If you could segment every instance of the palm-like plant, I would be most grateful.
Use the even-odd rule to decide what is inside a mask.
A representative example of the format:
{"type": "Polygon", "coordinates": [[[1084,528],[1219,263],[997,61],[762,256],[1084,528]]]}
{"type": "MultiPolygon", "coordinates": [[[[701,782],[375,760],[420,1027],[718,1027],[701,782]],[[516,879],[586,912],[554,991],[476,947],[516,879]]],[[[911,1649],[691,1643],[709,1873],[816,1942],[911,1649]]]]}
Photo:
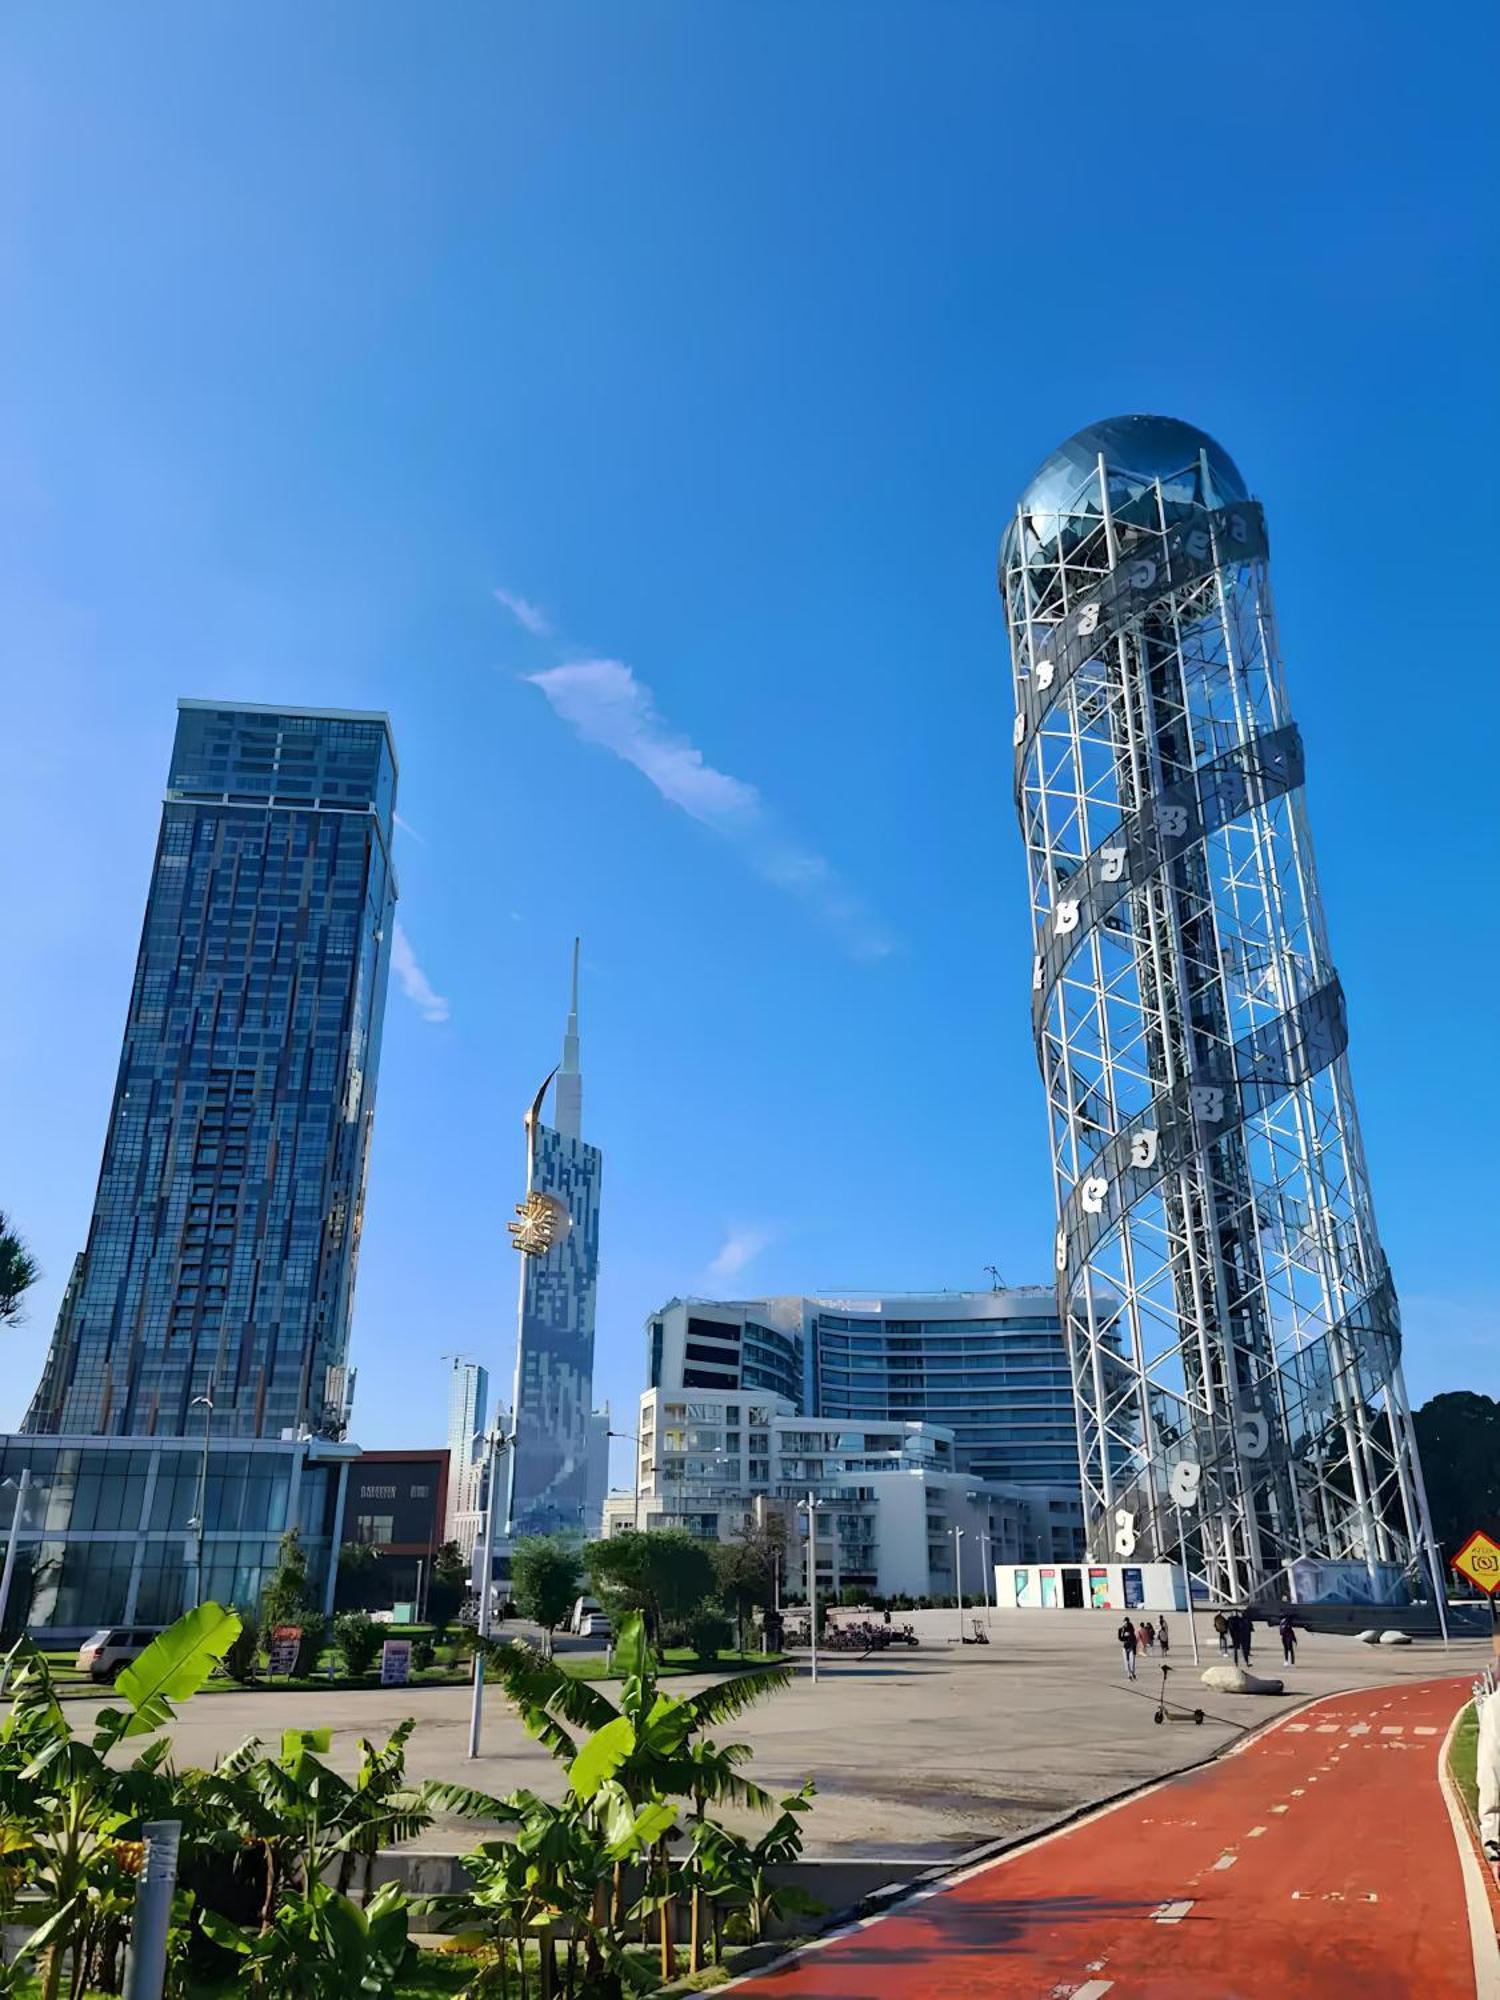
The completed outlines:
{"type": "MultiPolygon", "coordinates": [[[[568,1767],[570,1792],[586,1805],[611,1783],[636,1810],[673,1798],[689,1799],[700,1821],[709,1803],[733,1803],[753,1809],[770,1810],[771,1798],[737,1771],[749,1752],[743,1744],[722,1748],[697,1740],[705,1728],[729,1720],[790,1681],[790,1668],[770,1667],[724,1678],[689,1696],[677,1698],[662,1693],[657,1660],[646,1641],[643,1617],[634,1613],[620,1626],[614,1659],[623,1676],[618,1707],[598,1687],[576,1680],[556,1664],[515,1643],[490,1647],[492,1670],[531,1733],[568,1767]]],[[[646,1906],[656,1909],[662,1978],[674,1976],[673,1889],[669,1844],[676,1816],[652,1838],[646,1906]]],[[[616,1924],[623,1921],[623,1863],[615,1864],[613,1898],[616,1924]]],[[[701,1964],[701,1901],[694,1901],[695,1959],[701,1964]]]]}
{"type": "Polygon", "coordinates": [[[75,1733],[56,1697],[43,1656],[24,1638],[8,1654],[12,1707],[0,1731],[0,1803],[8,1829],[23,1840],[29,1875],[45,1897],[46,1915],[27,1941],[25,1956],[44,1959],[43,2000],[56,2000],[65,1959],[71,1957],[78,1986],[91,1964],[114,1959],[123,1935],[134,1887],[135,1841],[142,1820],[170,1791],[169,1742],[159,1737],[122,1770],[106,1761],[129,1737],[154,1733],[172,1720],[176,1705],[200,1687],[239,1629],[236,1615],[210,1602],[178,1621],[120,1675],[115,1688],[124,1705],[100,1710],[88,1740],[75,1733]]]}

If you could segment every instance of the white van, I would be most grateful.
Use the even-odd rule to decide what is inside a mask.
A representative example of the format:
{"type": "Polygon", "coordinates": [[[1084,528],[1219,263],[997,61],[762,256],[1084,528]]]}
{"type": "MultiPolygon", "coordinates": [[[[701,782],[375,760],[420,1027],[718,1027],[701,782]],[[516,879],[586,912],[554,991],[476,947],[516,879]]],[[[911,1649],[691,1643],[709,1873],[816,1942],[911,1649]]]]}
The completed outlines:
{"type": "Polygon", "coordinates": [[[576,1600],[568,1625],[568,1630],[574,1635],[584,1635],[589,1619],[599,1619],[604,1616],[602,1608],[597,1599],[592,1596],[584,1595],[576,1600]]]}

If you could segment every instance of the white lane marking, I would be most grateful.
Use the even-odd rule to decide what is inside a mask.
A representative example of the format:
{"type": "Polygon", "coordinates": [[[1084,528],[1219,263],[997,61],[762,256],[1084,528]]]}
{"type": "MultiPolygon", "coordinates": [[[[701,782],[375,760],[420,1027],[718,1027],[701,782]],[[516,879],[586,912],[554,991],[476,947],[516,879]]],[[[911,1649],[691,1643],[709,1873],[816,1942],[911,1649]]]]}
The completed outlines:
{"type": "Polygon", "coordinates": [[[1111,1991],[1114,1985],[1114,1981],[1095,1979],[1084,1985],[1071,1990],[1071,2000],[1102,2000],[1102,1996],[1111,1991]]]}
{"type": "Polygon", "coordinates": [[[1267,1830],[1264,1824],[1251,1828],[1247,1837],[1253,1838],[1263,1836],[1267,1830]]]}
{"type": "Polygon", "coordinates": [[[1220,1856],[1218,1860],[1213,1864],[1213,1869],[1217,1871],[1226,1870],[1237,1863],[1238,1856],[1233,1853],[1227,1853],[1220,1856]]]}
{"type": "Polygon", "coordinates": [[[1366,1722],[1359,1722],[1348,1729],[1347,1733],[1350,1737],[1358,1738],[1369,1734],[1371,1726],[1366,1722]]]}
{"type": "Polygon", "coordinates": [[[1439,1733],[1435,1726],[1413,1725],[1413,1733],[1418,1736],[1432,1736],[1439,1733]]]}
{"type": "Polygon", "coordinates": [[[1323,1723],[1316,1726],[1316,1733],[1325,1734],[1336,1734],[1338,1730],[1339,1725],[1331,1723],[1323,1723]]]}
{"type": "Polygon", "coordinates": [[[1285,1814],[1289,1809],[1286,1804],[1278,1804],[1272,1806],[1270,1809],[1273,1814],[1285,1814]]]}
{"type": "Polygon", "coordinates": [[[1293,1722],[1289,1722],[1285,1726],[1288,1733],[1306,1733],[1309,1727],[1307,1723],[1293,1722]]]}
{"type": "Polygon", "coordinates": [[[1397,1736],[1403,1733],[1403,1725],[1382,1725],[1380,1731],[1381,1736],[1397,1736]]]}
{"type": "Polygon", "coordinates": [[[1304,1788],[1298,1787],[1292,1789],[1292,1796],[1299,1797],[1305,1795],[1304,1788]]]}
{"type": "Polygon", "coordinates": [[[1183,1900],[1162,1905],[1154,1914],[1156,1922],[1166,1924],[1176,1924],[1189,1914],[1194,1906],[1194,1900],[1183,1900]]]}

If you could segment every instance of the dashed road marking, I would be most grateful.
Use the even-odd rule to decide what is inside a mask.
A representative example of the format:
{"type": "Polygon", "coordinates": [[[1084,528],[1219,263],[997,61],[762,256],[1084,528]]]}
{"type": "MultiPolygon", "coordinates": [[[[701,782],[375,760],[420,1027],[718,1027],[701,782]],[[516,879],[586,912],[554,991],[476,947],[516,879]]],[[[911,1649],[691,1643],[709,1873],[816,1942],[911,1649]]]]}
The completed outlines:
{"type": "Polygon", "coordinates": [[[1076,1988],[1068,1989],[1071,2000],[1099,2000],[1113,1988],[1114,1981],[1096,1979],[1076,1988]]]}
{"type": "Polygon", "coordinates": [[[1435,1726],[1413,1725],[1413,1734],[1420,1736],[1433,1736],[1440,1733],[1435,1726]]]}
{"type": "Polygon", "coordinates": [[[1306,1723],[1292,1722],[1286,1725],[1287,1733],[1306,1733],[1309,1727],[1306,1723]]]}
{"type": "Polygon", "coordinates": [[[1176,1924],[1188,1915],[1194,1906],[1193,1900],[1182,1900],[1162,1905],[1154,1914],[1155,1921],[1165,1924],[1176,1924]]]}
{"type": "Polygon", "coordinates": [[[1213,1865],[1213,1869],[1217,1871],[1226,1870],[1234,1865],[1238,1858],[1237,1854],[1230,1852],[1220,1856],[1213,1865]]]}
{"type": "Polygon", "coordinates": [[[1250,1829],[1247,1837],[1252,1838],[1263,1836],[1267,1830],[1263,1824],[1250,1829]]]}
{"type": "Polygon", "coordinates": [[[1292,1796],[1296,1797],[1305,1796],[1304,1788],[1300,1787],[1292,1788],[1292,1796]]]}
{"type": "Polygon", "coordinates": [[[1403,1725],[1382,1725],[1380,1731],[1381,1736],[1397,1736],[1403,1734],[1403,1725]]]}
{"type": "Polygon", "coordinates": [[[1317,1733],[1324,1734],[1336,1734],[1338,1730],[1339,1725],[1332,1723],[1324,1723],[1316,1726],[1317,1733]]]}
{"type": "Polygon", "coordinates": [[[1289,1809],[1286,1804],[1275,1804],[1270,1809],[1273,1814],[1285,1814],[1289,1809]]]}

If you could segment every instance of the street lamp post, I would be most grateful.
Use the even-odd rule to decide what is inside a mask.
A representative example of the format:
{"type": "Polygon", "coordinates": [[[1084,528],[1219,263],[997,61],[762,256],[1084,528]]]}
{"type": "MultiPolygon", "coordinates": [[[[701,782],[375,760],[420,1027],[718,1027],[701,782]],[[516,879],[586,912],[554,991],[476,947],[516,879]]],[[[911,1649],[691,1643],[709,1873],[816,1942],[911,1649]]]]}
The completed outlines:
{"type": "Polygon", "coordinates": [[[633,1440],[636,1448],[634,1454],[632,1526],[639,1532],[640,1524],[640,1435],[611,1428],[606,1431],[607,1437],[633,1440]]]}
{"type": "Polygon", "coordinates": [[[811,1666],[811,1682],[816,1685],[818,1678],[817,1566],[817,1551],[816,1528],[817,1514],[822,1504],[817,1498],[814,1490],[809,1490],[806,1501],[798,1504],[798,1511],[806,1512],[808,1520],[808,1538],[807,1569],[810,1622],[811,1666]]]}
{"type": "Polygon", "coordinates": [[[196,1514],[194,1523],[196,1552],[195,1563],[194,1608],[201,1606],[203,1599],[203,1569],[207,1479],[210,1447],[211,1422],[214,1406],[211,1384],[209,1393],[192,1399],[189,1410],[201,1407],[205,1409],[203,1445],[199,1471],[196,1514]]]}
{"type": "Polygon", "coordinates": [[[979,1533],[982,1553],[986,1616],[986,1627],[992,1629],[993,1589],[993,1539],[990,1533],[986,1530],[979,1533]]]}
{"type": "Polygon", "coordinates": [[[963,1644],[963,1614],[964,1610],[961,1569],[961,1543],[965,1532],[963,1528],[955,1524],[953,1531],[955,1560],[955,1586],[957,1605],[959,1643],[963,1644]]]}
{"type": "Polygon", "coordinates": [[[487,1488],[482,1545],[480,1591],[472,1687],[471,1713],[467,1755],[470,1759],[478,1758],[481,1729],[485,1670],[485,1642],[490,1634],[495,1511],[501,1452],[508,1441],[498,1427],[489,1432],[487,1443],[487,1488]]]}

